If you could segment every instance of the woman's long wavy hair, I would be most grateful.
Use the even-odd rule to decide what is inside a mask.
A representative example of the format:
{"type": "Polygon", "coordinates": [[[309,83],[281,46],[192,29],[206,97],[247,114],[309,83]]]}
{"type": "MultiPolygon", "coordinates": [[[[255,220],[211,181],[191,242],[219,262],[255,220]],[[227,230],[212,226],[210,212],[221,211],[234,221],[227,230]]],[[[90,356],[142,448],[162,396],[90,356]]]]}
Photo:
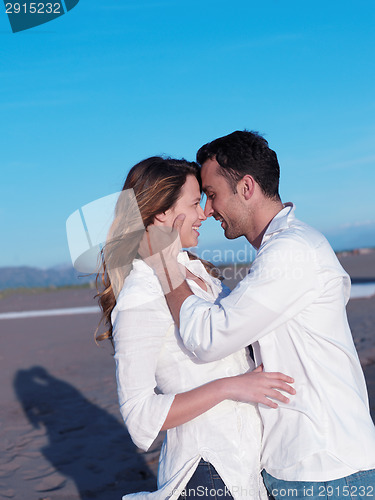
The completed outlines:
{"type": "MultiPolygon", "coordinates": [[[[177,159],[157,157],[150,157],[133,166],[127,177],[116,205],[114,219],[108,234],[106,245],[102,252],[101,270],[96,277],[97,295],[102,314],[100,324],[104,323],[107,329],[104,333],[97,336],[97,340],[112,339],[112,330],[111,315],[125,280],[131,269],[133,260],[137,255],[137,250],[145,228],[154,222],[155,216],[167,211],[177,202],[188,175],[192,175],[196,177],[201,188],[200,170],[196,162],[189,162],[183,159],[177,159]],[[141,216],[143,223],[140,228],[139,221],[141,216]],[[131,195],[122,197],[122,193],[131,195]]],[[[220,277],[218,270],[211,263],[201,260],[208,272],[215,277],[220,277]]],[[[192,260],[198,258],[189,252],[189,256],[192,260]]]]}

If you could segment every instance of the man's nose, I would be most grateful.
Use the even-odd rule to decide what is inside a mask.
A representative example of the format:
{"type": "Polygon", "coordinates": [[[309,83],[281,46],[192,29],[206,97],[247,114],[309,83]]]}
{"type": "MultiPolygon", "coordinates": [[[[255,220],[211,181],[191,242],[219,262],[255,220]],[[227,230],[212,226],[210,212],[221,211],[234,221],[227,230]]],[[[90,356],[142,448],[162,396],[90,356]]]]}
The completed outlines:
{"type": "Polygon", "coordinates": [[[207,199],[205,204],[204,213],[205,217],[207,218],[213,215],[214,211],[212,207],[212,205],[211,200],[207,199]]]}

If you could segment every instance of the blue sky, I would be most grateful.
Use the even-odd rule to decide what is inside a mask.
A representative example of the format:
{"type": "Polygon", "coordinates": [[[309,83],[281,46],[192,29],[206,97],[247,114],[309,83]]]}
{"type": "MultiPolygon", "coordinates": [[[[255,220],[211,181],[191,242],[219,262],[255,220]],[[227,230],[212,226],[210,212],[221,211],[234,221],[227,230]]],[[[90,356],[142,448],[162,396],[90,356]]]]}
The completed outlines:
{"type": "MultiPolygon", "coordinates": [[[[81,0],[68,14],[44,25],[13,35],[4,9],[0,11],[0,68],[1,178],[0,219],[2,240],[0,266],[27,265],[46,267],[70,261],[65,232],[66,218],[82,205],[119,190],[130,167],[147,156],[161,153],[194,160],[196,150],[205,142],[238,129],[248,128],[262,132],[278,155],[281,168],[281,194],[283,201],[295,201],[297,216],[324,232],[336,248],[375,245],[375,94],[375,38],[374,34],[375,8],[373,1],[305,2],[290,0],[203,1],[81,0]]],[[[222,237],[220,225],[210,220],[202,230],[201,248],[246,245],[242,242],[229,243],[222,237]]]]}

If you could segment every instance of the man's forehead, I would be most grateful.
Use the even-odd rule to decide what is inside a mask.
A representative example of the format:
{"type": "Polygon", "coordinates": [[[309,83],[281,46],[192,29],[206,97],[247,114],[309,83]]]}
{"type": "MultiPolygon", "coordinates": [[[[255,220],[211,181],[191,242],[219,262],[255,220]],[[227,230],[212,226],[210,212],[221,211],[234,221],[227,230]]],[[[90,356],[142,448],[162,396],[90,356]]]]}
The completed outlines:
{"type": "Polygon", "coordinates": [[[201,168],[203,171],[214,172],[219,166],[219,165],[215,158],[209,158],[203,163],[201,168]]]}
{"type": "Polygon", "coordinates": [[[208,160],[203,163],[203,164],[201,168],[201,177],[205,179],[207,184],[209,183],[211,179],[215,179],[219,174],[218,170],[219,170],[220,166],[217,162],[216,160],[208,160]]]}
{"type": "Polygon", "coordinates": [[[218,180],[221,176],[219,174],[218,170],[220,167],[218,163],[214,160],[208,160],[202,165],[201,170],[202,185],[203,191],[210,188],[212,189],[216,185],[218,180]]]}

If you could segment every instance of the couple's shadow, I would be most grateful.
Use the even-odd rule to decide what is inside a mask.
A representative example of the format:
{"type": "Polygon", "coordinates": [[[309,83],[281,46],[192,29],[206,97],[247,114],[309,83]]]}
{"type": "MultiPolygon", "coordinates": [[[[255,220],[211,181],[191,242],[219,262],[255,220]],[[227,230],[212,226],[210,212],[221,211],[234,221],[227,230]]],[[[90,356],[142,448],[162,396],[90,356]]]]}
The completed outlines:
{"type": "Polygon", "coordinates": [[[30,422],[36,428],[44,426],[50,443],[40,450],[44,456],[61,475],[71,478],[75,483],[81,499],[96,498],[105,500],[120,499],[122,495],[137,491],[151,491],[156,489],[156,479],[143,458],[137,451],[124,425],[108,412],[86,399],[78,390],[68,383],[52,376],[42,367],[34,367],[30,369],[17,371],[14,381],[15,391],[30,422]]]}

